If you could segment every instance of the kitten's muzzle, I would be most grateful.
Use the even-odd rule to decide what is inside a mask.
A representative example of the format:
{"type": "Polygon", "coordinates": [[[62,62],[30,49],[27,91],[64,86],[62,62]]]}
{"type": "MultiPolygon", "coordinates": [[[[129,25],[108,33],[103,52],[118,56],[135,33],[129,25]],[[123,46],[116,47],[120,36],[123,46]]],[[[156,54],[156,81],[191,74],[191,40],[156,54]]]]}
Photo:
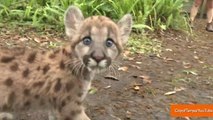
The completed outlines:
{"type": "Polygon", "coordinates": [[[92,69],[99,68],[97,69],[102,69],[108,67],[111,63],[111,58],[106,56],[104,53],[97,52],[93,52],[89,55],[85,55],[83,58],[83,61],[86,66],[92,69]]]}

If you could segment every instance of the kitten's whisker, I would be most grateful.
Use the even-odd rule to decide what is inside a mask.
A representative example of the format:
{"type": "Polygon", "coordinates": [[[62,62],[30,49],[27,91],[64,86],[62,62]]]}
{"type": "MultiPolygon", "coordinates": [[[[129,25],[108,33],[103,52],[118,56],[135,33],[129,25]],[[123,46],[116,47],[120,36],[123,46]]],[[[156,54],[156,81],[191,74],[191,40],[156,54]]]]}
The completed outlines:
{"type": "Polygon", "coordinates": [[[72,69],[71,70],[72,73],[76,75],[76,68],[78,68],[78,66],[80,63],[81,62],[77,62],[77,63],[72,66],[73,65],[70,65],[72,69]]]}

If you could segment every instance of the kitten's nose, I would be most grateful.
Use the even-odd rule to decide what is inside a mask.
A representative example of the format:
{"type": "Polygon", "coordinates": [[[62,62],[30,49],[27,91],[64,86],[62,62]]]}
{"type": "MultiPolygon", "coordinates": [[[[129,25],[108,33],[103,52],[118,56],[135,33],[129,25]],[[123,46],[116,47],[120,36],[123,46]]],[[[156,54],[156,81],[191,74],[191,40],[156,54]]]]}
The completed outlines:
{"type": "Polygon", "coordinates": [[[92,53],[91,56],[98,64],[101,60],[105,59],[105,56],[103,52],[99,51],[96,51],[92,53]]]}

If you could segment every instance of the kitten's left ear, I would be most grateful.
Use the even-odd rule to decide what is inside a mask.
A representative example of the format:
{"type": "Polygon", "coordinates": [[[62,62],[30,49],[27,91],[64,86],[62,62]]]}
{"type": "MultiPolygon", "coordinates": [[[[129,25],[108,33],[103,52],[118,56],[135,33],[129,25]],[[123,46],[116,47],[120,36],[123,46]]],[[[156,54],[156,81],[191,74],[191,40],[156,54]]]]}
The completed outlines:
{"type": "Polygon", "coordinates": [[[75,33],[76,31],[79,27],[83,21],[84,19],[84,17],[81,11],[78,7],[74,6],[71,6],[66,10],[64,20],[66,34],[68,37],[72,37],[75,33]]]}
{"type": "Polygon", "coordinates": [[[125,44],[128,40],[129,35],[131,31],[133,22],[132,20],[132,16],[129,14],[127,14],[123,16],[118,23],[117,23],[120,30],[121,34],[122,43],[125,44]]]}

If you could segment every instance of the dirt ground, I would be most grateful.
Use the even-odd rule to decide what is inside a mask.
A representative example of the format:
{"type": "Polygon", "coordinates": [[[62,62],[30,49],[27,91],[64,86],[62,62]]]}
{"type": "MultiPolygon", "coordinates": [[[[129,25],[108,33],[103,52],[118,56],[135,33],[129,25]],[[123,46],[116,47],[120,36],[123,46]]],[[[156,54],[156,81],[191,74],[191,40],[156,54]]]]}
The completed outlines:
{"type": "MultiPolygon", "coordinates": [[[[93,82],[93,91],[87,96],[85,104],[87,113],[91,118],[93,120],[213,120],[213,118],[170,118],[170,104],[175,103],[195,104],[200,103],[206,103],[213,104],[213,33],[207,32],[205,30],[205,20],[199,20],[196,21],[194,32],[194,36],[188,36],[174,31],[154,34],[153,37],[155,37],[162,42],[162,52],[160,56],[154,54],[150,55],[146,55],[138,54],[129,56],[125,59],[121,60],[120,71],[117,72],[116,80],[103,78],[107,75],[98,75],[93,82]]],[[[27,113],[18,113],[18,120],[47,120],[46,112],[42,111],[30,111],[27,113]]],[[[1,30],[0,39],[0,44],[2,48],[6,44],[11,46],[22,45],[31,45],[23,39],[21,42],[13,41],[13,39],[17,39],[15,34],[11,37],[7,39],[5,38],[4,31],[1,30]]]]}

